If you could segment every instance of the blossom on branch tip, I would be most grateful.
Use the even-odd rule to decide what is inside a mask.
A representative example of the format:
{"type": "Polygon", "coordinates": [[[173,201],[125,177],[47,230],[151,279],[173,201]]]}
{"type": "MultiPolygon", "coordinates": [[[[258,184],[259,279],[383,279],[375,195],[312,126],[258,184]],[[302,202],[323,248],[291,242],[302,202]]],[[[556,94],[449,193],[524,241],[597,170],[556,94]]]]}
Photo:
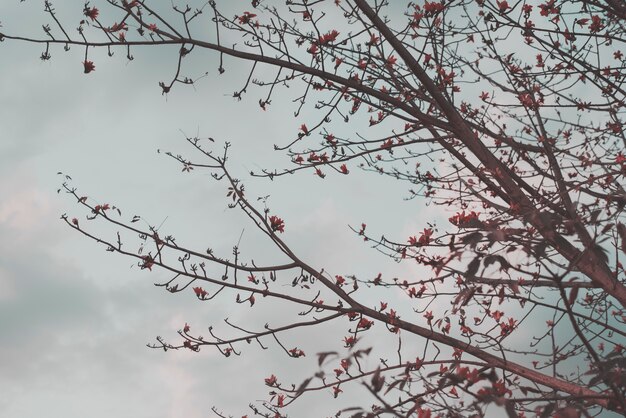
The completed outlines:
{"type": "Polygon", "coordinates": [[[361,318],[359,322],[358,323],[357,327],[361,329],[370,329],[374,322],[365,318],[361,318]]]}
{"type": "Polygon", "coordinates": [[[252,19],[258,15],[245,11],[242,16],[239,16],[238,19],[239,23],[242,24],[248,24],[251,20],[252,19]]]}
{"type": "Polygon", "coordinates": [[[90,8],[86,7],[83,12],[85,16],[89,18],[93,21],[98,18],[99,12],[98,8],[94,7],[90,8]]]}
{"type": "Polygon", "coordinates": [[[339,34],[338,30],[333,30],[319,37],[318,41],[320,45],[325,45],[331,42],[334,42],[339,34]]]}
{"type": "Polygon", "coordinates": [[[201,287],[194,287],[193,290],[197,297],[201,299],[203,299],[209,294],[201,287]]]}
{"type": "Polygon", "coordinates": [[[394,66],[396,64],[397,60],[397,59],[393,54],[386,59],[386,66],[390,68],[394,66]]]}
{"type": "Polygon", "coordinates": [[[304,357],[305,355],[304,351],[296,347],[289,350],[288,350],[291,356],[295,358],[304,357]]]}
{"type": "Polygon", "coordinates": [[[84,73],[87,74],[92,72],[95,71],[95,65],[92,61],[86,60],[83,63],[84,69],[84,73]]]}
{"type": "Polygon", "coordinates": [[[273,232],[277,232],[283,233],[285,225],[283,220],[280,218],[276,216],[271,216],[268,218],[270,223],[270,227],[273,232]]]}
{"type": "Polygon", "coordinates": [[[141,269],[147,269],[151,271],[152,268],[154,264],[154,260],[150,255],[146,255],[142,257],[141,257],[143,261],[141,264],[141,269]]]}

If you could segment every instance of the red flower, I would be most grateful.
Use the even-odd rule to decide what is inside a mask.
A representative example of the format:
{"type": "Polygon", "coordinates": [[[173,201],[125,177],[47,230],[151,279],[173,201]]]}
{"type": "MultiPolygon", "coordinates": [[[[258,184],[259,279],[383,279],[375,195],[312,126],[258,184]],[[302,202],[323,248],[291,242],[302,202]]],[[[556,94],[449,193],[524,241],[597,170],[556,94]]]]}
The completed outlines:
{"type": "Polygon", "coordinates": [[[188,333],[190,331],[190,327],[186,322],[185,325],[183,329],[184,334],[185,333],[188,333]]]}
{"type": "Polygon", "coordinates": [[[432,311],[428,311],[423,315],[427,320],[429,325],[431,325],[431,323],[434,317],[432,313],[432,311]]]}
{"type": "Polygon", "coordinates": [[[268,378],[265,378],[265,384],[269,386],[273,386],[276,385],[277,381],[277,377],[273,374],[268,378]]]}
{"type": "Polygon", "coordinates": [[[382,143],[380,148],[383,149],[391,149],[393,146],[393,140],[391,139],[389,139],[382,143]]]}
{"type": "Polygon", "coordinates": [[[349,174],[349,170],[347,168],[346,164],[342,164],[340,167],[341,172],[344,174],[349,174]]]}
{"type": "Polygon", "coordinates": [[[352,336],[347,336],[349,337],[344,337],[344,341],[343,339],[346,348],[348,348],[353,347],[356,343],[356,338],[352,336]]]}
{"type": "Polygon", "coordinates": [[[449,218],[449,221],[454,225],[460,227],[470,227],[478,225],[478,218],[479,214],[473,211],[466,215],[464,210],[463,212],[455,214],[454,216],[449,218]]]}
{"type": "Polygon", "coordinates": [[[284,222],[282,219],[276,216],[270,216],[269,219],[271,230],[274,232],[279,231],[277,232],[284,233],[284,226],[285,228],[284,222]]]}
{"type": "Polygon", "coordinates": [[[500,12],[503,13],[509,8],[509,5],[507,1],[505,0],[501,1],[501,2],[497,0],[496,2],[500,12]]]}
{"type": "Polygon", "coordinates": [[[345,278],[339,275],[336,275],[335,277],[336,281],[336,285],[341,286],[345,283],[345,278]]]}
{"type": "Polygon", "coordinates": [[[502,317],[504,314],[503,312],[499,311],[496,310],[491,313],[492,318],[499,322],[502,317]]]}
{"type": "Polygon", "coordinates": [[[306,135],[308,135],[309,132],[307,127],[306,124],[302,124],[300,127],[300,130],[306,135]]]}
{"type": "Polygon", "coordinates": [[[106,31],[111,32],[123,31],[128,29],[126,22],[125,24],[124,22],[119,24],[116,22],[106,31]]]}
{"type": "Polygon", "coordinates": [[[334,42],[339,34],[338,30],[333,30],[319,37],[319,44],[321,45],[325,45],[331,42],[334,42]]]}
{"type": "Polygon", "coordinates": [[[391,68],[392,67],[396,64],[397,60],[397,58],[393,55],[392,55],[388,57],[386,61],[386,65],[391,68]]]}
{"type": "Polygon", "coordinates": [[[427,245],[430,241],[430,237],[432,236],[433,232],[431,228],[425,229],[427,228],[425,228],[420,237],[418,241],[419,246],[420,245],[427,245]]]}
{"type": "Polygon", "coordinates": [[[304,357],[305,355],[304,351],[296,347],[294,348],[289,350],[290,355],[295,358],[304,357]]]}
{"type": "Polygon", "coordinates": [[[418,414],[418,418],[431,418],[431,410],[429,409],[425,409],[419,408],[417,412],[418,414]]]}
{"type": "Polygon", "coordinates": [[[431,2],[426,1],[424,5],[424,11],[428,14],[432,15],[440,12],[443,11],[444,7],[443,3],[439,3],[431,2]]]}
{"type": "Polygon", "coordinates": [[[369,320],[365,318],[361,318],[357,326],[359,328],[364,329],[368,329],[373,325],[373,321],[369,320]]]}
{"type": "Polygon", "coordinates": [[[198,298],[203,299],[208,295],[208,291],[207,293],[202,287],[194,287],[193,290],[198,298]]]}
{"type": "Polygon", "coordinates": [[[279,394],[277,398],[277,405],[278,407],[282,407],[284,406],[284,402],[285,396],[284,394],[279,394]]]}
{"type": "Polygon", "coordinates": [[[83,12],[85,16],[90,18],[93,21],[97,18],[99,14],[99,10],[96,7],[90,8],[85,7],[83,12]]]}
{"type": "Polygon", "coordinates": [[[72,218],[71,223],[78,227],[79,225],[78,219],[76,218],[72,218]]]}
{"type": "Polygon", "coordinates": [[[157,30],[157,25],[153,23],[151,24],[149,24],[148,27],[149,30],[154,32],[155,31],[157,30]]]}
{"type": "Polygon", "coordinates": [[[84,68],[84,73],[87,74],[93,71],[95,71],[95,66],[93,62],[88,60],[86,60],[83,62],[84,68]]]}
{"type": "Polygon", "coordinates": [[[240,24],[248,24],[251,20],[253,18],[257,16],[256,14],[253,14],[249,12],[245,11],[242,16],[238,17],[238,20],[240,24]]]}
{"type": "Polygon", "coordinates": [[[372,33],[370,39],[371,40],[367,42],[366,45],[371,46],[377,45],[380,40],[380,39],[376,34],[372,33]]]}
{"type": "Polygon", "coordinates": [[[141,268],[143,269],[147,269],[151,271],[152,268],[154,264],[154,259],[149,255],[147,255],[142,257],[143,263],[141,264],[141,268]]]}
{"type": "Polygon", "coordinates": [[[333,387],[333,394],[336,399],[338,395],[339,395],[339,393],[343,392],[339,387],[338,385],[333,387]]]}
{"type": "Polygon", "coordinates": [[[592,33],[596,33],[603,29],[604,27],[602,20],[598,15],[593,15],[591,18],[592,22],[589,28],[591,32],[592,33]]]}

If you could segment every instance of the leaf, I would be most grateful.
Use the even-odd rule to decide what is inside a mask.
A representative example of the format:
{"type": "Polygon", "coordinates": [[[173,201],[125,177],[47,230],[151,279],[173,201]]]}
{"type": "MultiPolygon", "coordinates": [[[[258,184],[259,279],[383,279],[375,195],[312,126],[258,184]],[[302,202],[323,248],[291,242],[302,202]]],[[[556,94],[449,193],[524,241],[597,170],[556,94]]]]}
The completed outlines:
{"type": "Polygon", "coordinates": [[[570,306],[571,306],[575,304],[579,289],[579,286],[573,286],[571,290],[569,295],[568,302],[570,306]]]}
{"type": "Polygon", "coordinates": [[[505,400],[504,407],[505,405],[505,410],[509,418],[517,418],[519,417],[515,408],[515,403],[509,400],[505,400]]]}
{"type": "Polygon", "coordinates": [[[381,376],[380,370],[381,372],[380,367],[378,367],[372,377],[371,383],[372,385],[372,390],[376,393],[380,392],[380,391],[384,385],[385,380],[385,376],[381,376]]]}
{"type": "Polygon", "coordinates": [[[328,351],[330,352],[325,352],[317,353],[318,359],[318,366],[321,366],[324,362],[325,359],[329,356],[339,354],[335,351],[328,351]]]}
{"type": "Polygon", "coordinates": [[[398,379],[393,382],[394,383],[389,384],[384,394],[386,395],[396,386],[400,384],[400,389],[402,389],[402,388],[406,382],[406,380],[404,379],[398,379]]]}
{"type": "Polygon", "coordinates": [[[626,227],[622,223],[618,223],[617,226],[617,231],[620,237],[621,241],[621,249],[626,255],[626,227]]]}
{"type": "Polygon", "coordinates": [[[487,267],[496,262],[500,263],[500,271],[504,270],[508,270],[511,267],[507,260],[502,256],[498,255],[490,255],[485,258],[484,262],[484,266],[487,267]]]}
{"type": "Polygon", "coordinates": [[[358,358],[369,355],[372,349],[371,347],[364,349],[355,351],[353,355],[354,358],[358,358]]]}
{"type": "Polygon", "coordinates": [[[552,403],[546,406],[540,416],[540,418],[548,418],[554,409],[556,404],[552,403]]]}
{"type": "Polygon", "coordinates": [[[465,245],[470,245],[471,249],[475,249],[477,245],[481,240],[484,236],[479,232],[474,232],[464,236],[461,238],[461,242],[465,245]]]}
{"type": "Polygon", "coordinates": [[[480,265],[480,261],[481,257],[477,256],[469,263],[466,271],[465,274],[466,277],[474,277],[475,275],[478,271],[480,265]]]}
{"type": "Polygon", "coordinates": [[[576,408],[572,406],[569,406],[559,410],[554,414],[554,418],[580,418],[580,411],[576,408]]]}
{"type": "Polygon", "coordinates": [[[465,288],[459,292],[454,301],[454,305],[459,305],[459,307],[462,307],[466,305],[471,299],[476,292],[476,288],[465,288]]]}
{"type": "Polygon", "coordinates": [[[302,382],[296,391],[295,397],[301,395],[309,384],[312,379],[313,378],[308,378],[302,382]]]}
{"type": "Polygon", "coordinates": [[[538,258],[544,257],[546,249],[548,245],[549,244],[545,241],[541,241],[541,242],[537,244],[534,248],[535,256],[538,258]]]}
{"type": "Polygon", "coordinates": [[[591,224],[595,224],[596,223],[598,218],[602,211],[602,209],[597,209],[592,212],[591,213],[590,218],[590,222],[591,224]]]}
{"type": "Polygon", "coordinates": [[[602,260],[606,263],[608,263],[609,259],[608,257],[607,250],[599,244],[595,244],[592,248],[597,255],[599,255],[602,260]]]}

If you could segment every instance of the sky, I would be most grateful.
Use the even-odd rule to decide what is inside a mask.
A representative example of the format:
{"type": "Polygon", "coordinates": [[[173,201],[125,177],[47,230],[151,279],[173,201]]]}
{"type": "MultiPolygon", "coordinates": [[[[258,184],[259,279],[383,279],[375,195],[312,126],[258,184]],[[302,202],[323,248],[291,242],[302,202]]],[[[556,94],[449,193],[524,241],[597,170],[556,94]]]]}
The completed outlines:
{"type": "MultiPolygon", "coordinates": [[[[266,322],[279,325],[294,309],[262,299],[252,308],[234,303],[234,293],[210,303],[199,302],[191,290],[173,295],[154,285],[170,278],[165,272],[140,270],[134,261],[105,251],[104,247],[76,233],[60,219],[64,213],[114,240],[116,229],[88,222],[71,197],[57,191],[68,174],[74,187],[92,203],[108,203],[120,208],[125,219],[141,215],[140,227],[159,226],[160,235],[174,234],[178,242],[203,251],[208,247],[226,258],[240,239],[243,257],[257,261],[282,260],[241,213],[227,208],[226,184],[213,181],[208,172],[184,173],[163,151],[195,158],[199,155],[185,142],[185,136],[214,137],[218,148],[227,140],[232,144],[229,163],[231,173],[244,180],[248,197],[270,196],[268,206],[287,223],[284,238],[296,254],[311,265],[334,274],[373,277],[383,271],[387,277],[420,278],[423,271],[407,263],[397,264],[377,252],[349,229],[365,222],[372,234],[401,238],[415,235],[433,221],[445,221],[450,214],[441,208],[406,199],[408,185],[350,166],[351,176],[328,171],[324,181],[308,171],[271,180],[251,177],[248,172],[291,166],[288,156],[272,147],[292,141],[302,123],[314,124],[318,119],[309,104],[298,118],[293,116],[299,88],[282,88],[264,113],[257,103],[267,92],[252,86],[240,102],[231,96],[247,78],[248,64],[226,59],[226,73],[219,77],[217,55],[200,51],[186,58],[184,68],[192,79],[208,74],[191,87],[178,85],[165,97],[158,85],[176,71],[177,48],[134,49],[131,62],[120,49],[110,58],[104,50],[89,51],[97,70],[83,74],[84,50],[52,48],[50,61],[40,61],[42,46],[3,41],[0,50],[0,288],[0,416],[24,418],[39,417],[180,417],[195,418],[211,416],[210,407],[238,417],[248,412],[247,403],[269,398],[263,379],[275,373],[282,381],[297,383],[317,372],[315,352],[339,349],[345,328],[322,327],[294,333],[286,339],[307,351],[306,359],[288,359],[268,340],[269,350],[244,345],[242,356],[226,358],[207,348],[198,353],[155,350],[147,347],[158,335],[177,343],[177,332],[187,323],[196,331],[215,325],[217,332],[230,333],[222,319],[260,330],[266,322]]],[[[38,1],[0,3],[0,21],[7,33],[41,34],[41,24],[49,21],[38,1]]],[[[312,395],[294,405],[291,416],[324,416],[353,401],[361,406],[366,393],[357,385],[344,388],[343,404],[335,404],[328,393],[312,395]]],[[[59,19],[75,27],[82,16],[80,3],[56,2],[59,19]]],[[[376,344],[374,331],[364,344],[376,344]]],[[[339,125],[336,129],[351,130],[353,125],[339,125]]],[[[101,18],[109,19],[102,7],[101,18]]]]}
{"type": "MultiPolygon", "coordinates": [[[[262,167],[289,167],[288,157],[273,150],[273,144],[290,142],[303,120],[294,118],[290,90],[263,114],[256,103],[265,93],[253,90],[241,103],[230,97],[246,75],[247,68],[234,61],[227,62],[227,74],[218,78],[215,54],[197,54],[189,62],[190,73],[210,72],[194,88],[179,86],[164,97],[157,83],[173,74],[176,55],[175,49],[135,50],[132,63],[119,51],[110,59],[103,50],[90,53],[97,70],[85,76],[82,70],[83,50],[52,48],[52,61],[40,61],[41,47],[13,42],[0,43],[0,196],[0,390],[0,415],[10,417],[207,417],[213,405],[233,415],[246,413],[248,402],[268,398],[263,379],[273,373],[302,380],[317,371],[313,352],[339,348],[339,337],[325,346],[315,345],[329,330],[315,330],[298,338],[312,355],[300,362],[301,368],[285,365],[285,356],[250,346],[242,357],[225,359],[213,350],[168,352],[146,348],[158,334],[176,341],[176,332],[187,322],[199,330],[228,318],[255,325],[249,310],[229,299],[202,305],[190,291],[173,296],[152,284],[169,278],[164,272],[141,271],[133,261],[110,253],[68,228],[60,218],[62,214],[85,217],[69,196],[57,192],[67,173],[80,192],[96,202],[115,204],[129,217],[135,214],[200,250],[209,246],[226,257],[243,232],[241,249],[251,257],[273,257],[267,243],[254,236],[254,227],[239,213],[227,209],[226,185],[212,181],[207,172],[184,173],[157,149],[194,156],[182,133],[232,141],[231,170],[245,180],[248,193],[254,196],[271,195],[269,206],[287,222],[286,240],[309,262],[340,274],[363,274],[399,268],[371,249],[347,228],[367,220],[378,232],[409,234],[426,226],[417,218],[432,210],[404,200],[406,189],[367,172],[352,176],[330,175],[323,181],[307,172],[273,181],[249,178],[248,172],[262,167]]],[[[0,17],[4,31],[39,34],[39,25],[48,21],[39,2],[1,2],[0,17]]],[[[256,325],[281,318],[283,307],[259,303],[256,325]]],[[[77,23],[82,8],[57,1],[59,19],[77,23]]],[[[310,412],[321,405],[315,395],[299,407],[310,412]]],[[[110,237],[114,230],[103,228],[102,233],[110,237]]]]}

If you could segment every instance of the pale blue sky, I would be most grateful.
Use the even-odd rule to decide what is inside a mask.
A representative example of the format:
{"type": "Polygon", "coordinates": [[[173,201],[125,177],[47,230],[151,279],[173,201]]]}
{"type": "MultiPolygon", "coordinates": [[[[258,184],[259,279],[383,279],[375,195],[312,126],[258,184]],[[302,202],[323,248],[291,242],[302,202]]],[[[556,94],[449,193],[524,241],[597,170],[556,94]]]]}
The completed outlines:
{"type": "MultiPolygon", "coordinates": [[[[104,248],[74,233],[59,219],[62,214],[84,216],[67,196],[55,193],[62,180],[56,171],[70,174],[81,191],[96,200],[120,206],[127,217],[138,213],[157,226],[167,217],[162,229],[201,249],[209,246],[227,256],[245,228],[242,250],[254,257],[271,256],[266,244],[254,238],[254,228],[238,213],[226,209],[225,185],[212,182],[207,173],[183,174],[178,166],[155,150],[160,148],[194,156],[178,130],[232,141],[231,170],[246,180],[247,192],[254,197],[271,194],[270,207],[288,223],[285,238],[310,263],[340,274],[403,271],[363,244],[347,227],[366,221],[379,233],[408,235],[426,226],[417,202],[403,202],[406,188],[373,174],[342,175],[330,173],[324,181],[307,172],[273,181],[248,178],[247,173],[260,167],[289,166],[289,158],[273,151],[273,144],[290,141],[305,118],[293,119],[292,88],[281,103],[279,94],[266,114],[259,111],[257,100],[266,94],[253,88],[243,102],[230,98],[249,68],[231,60],[227,62],[228,73],[218,79],[214,54],[200,53],[186,67],[211,73],[194,88],[179,86],[165,98],[157,84],[172,74],[176,49],[134,50],[135,60],[129,63],[121,50],[111,59],[102,51],[91,52],[97,71],[85,76],[82,71],[83,52],[76,47],[67,53],[54,47],[51,62],[39,61],[40,46],[6,42],[0,45],[0,132],[0,319],[0,415],[10,417],[205,417],[212,404],[236,415],[246,413],[248,402],[268,398],[263,379],[273,373],[299,381],[316,371],[314,352],[339,348],[341,332],[327,345],[302,345],[311,356],[286,368],[284,355],[246,347],[245,357],[225,359],[213,351],[168,353],[145,348],[157,334],[176,340],[176,332],[186,321],[199,330],[229,317],[248,324],[250,310],[227,300],[211,304],[200,304],[190,292],[171,296],[151,283],[167,277],[161,273],[140,271],[131,260],[105,252],[104,248]]],[[[47,20],[38,1],[19,5],[5,2],[0,7],[3,29],[37,33],[39,25],[47,20]]],[[[279,320],[281,312],[260,302],[258,326],[270,319],[279,320]]],[[[61,18],[82,8],[58,1],[56,5],[61,18]]],[[[299,337],[306,343],[326,338],[327,329],[299,337]]],[[[321,405],[314,395],[302,408],[321,405]]],[[[319,411],[335,411],[332,405],[319,411]]]]}
{"type": "MultiPolygon", "coordinates": [[[[295,119],[293,99],[302,94],[298,87],[279,90],[267,112],[260,111],[257,101],[267,93],[252,86],[241,103],[230,97],[243,83],[250,64],[226,59],[227,74],[217,77],[217,55],[199,51],[184,61],[189,77],[210,73],[193,88],[178,85],[166,98],[157,84],[174,72],[178,48],[135,49],[130,63],[121,49],[110,59],[104,50],[90,52],[97,71],[83,75],[83,51],[76,47],[66,53],[59,47],[52,48],[52,61],[39,61],[42,47],[5,41],[0,46],[0,284],[0,416],[24,418],[39,417],[207,417],[211,405],[236,416],[246,414],[248,402],[268,398],[263,379],[273,373],[288,382],[298,383],[316,371],[315,352],[339,349],[344,329],[319,328],[290,336],[287,340],[307,351],[307,359],[286,359],[269,340],[270,351],[245,346],[243,357],[225,359],[215,351],[165,353],[145,347],[158,334],[177,342],[176,333],[187,321],[195,330],[218,324],[225,318],[260,329],[266,321],[278,325],[290,308],[259,299],[253,310],[228,298],[201,304],[190,291],[172,295],[152,285],[169,277],[160,271],[140,271],[133,261],[113,254],[69,229],[59,218],[63,214],[85,218],[68,196],[55,193],[62,180],[57,171],[71,175],[80,192],[99,202],[118,205],[127,219],[137,214],[189,246],[227,256],[243,232],[242,255],[256,260],[277,260],[277,254],[240,213],[227,209],[226,185],[214,182],[206,172],[181,173],[180,166],[155,150],[170,150],[193,158],[198,155],[184,142],[182,133],[231,141],[230,170],[245,181],[248,197],[271,195],[268,206],[287,223],[285,238],[299,256],[311,264],[334,274],[355,274],[367,279],[382,271],[387,277],[422,278],[416,264],[397,264],[373,250],[347,228],[367,221],[370,233],[401,239],[418,233],[430,222],[449,218],[442,208],[404,200],[409,186],[350,166],[351,175],[345,176],[326,170],[325,181],[307,171],[274,180],[251,178],[247,173],[264,167],[291,167],[288,157],[272,147],[292,141],[301,123],[314,124],[317,114],[309,109],[295,119]]],[[[0,20],[8,33],[40,33],[40,25],[48,21],[39,1],[0,3],[0,20]]],[[[292,416],[315,416],[334,412],[341,406],[326,393],[313,395],[294,407],[292,416]]],[[[75,27],[83,7],[79,3],[55,2],[60,19],[75,27]]],[[[359,386],[354,384],[339,401],[368,405],[359,386]]],[[[365,130],[366,124],[333,125],[339,131],[365,130]]],[[[378,304],[379,295],[365,292],[366,299],[378,304]]],[[[99,232],[110,238],[116,231],[105,227],[99,232]]],[[[463,86],[470,92],[480,86],[463,86]]],[[[375,331],[366,343],[374,343],[375,331]]],[[[320,142],[315,135],[307,141],[320,142]]]]}

